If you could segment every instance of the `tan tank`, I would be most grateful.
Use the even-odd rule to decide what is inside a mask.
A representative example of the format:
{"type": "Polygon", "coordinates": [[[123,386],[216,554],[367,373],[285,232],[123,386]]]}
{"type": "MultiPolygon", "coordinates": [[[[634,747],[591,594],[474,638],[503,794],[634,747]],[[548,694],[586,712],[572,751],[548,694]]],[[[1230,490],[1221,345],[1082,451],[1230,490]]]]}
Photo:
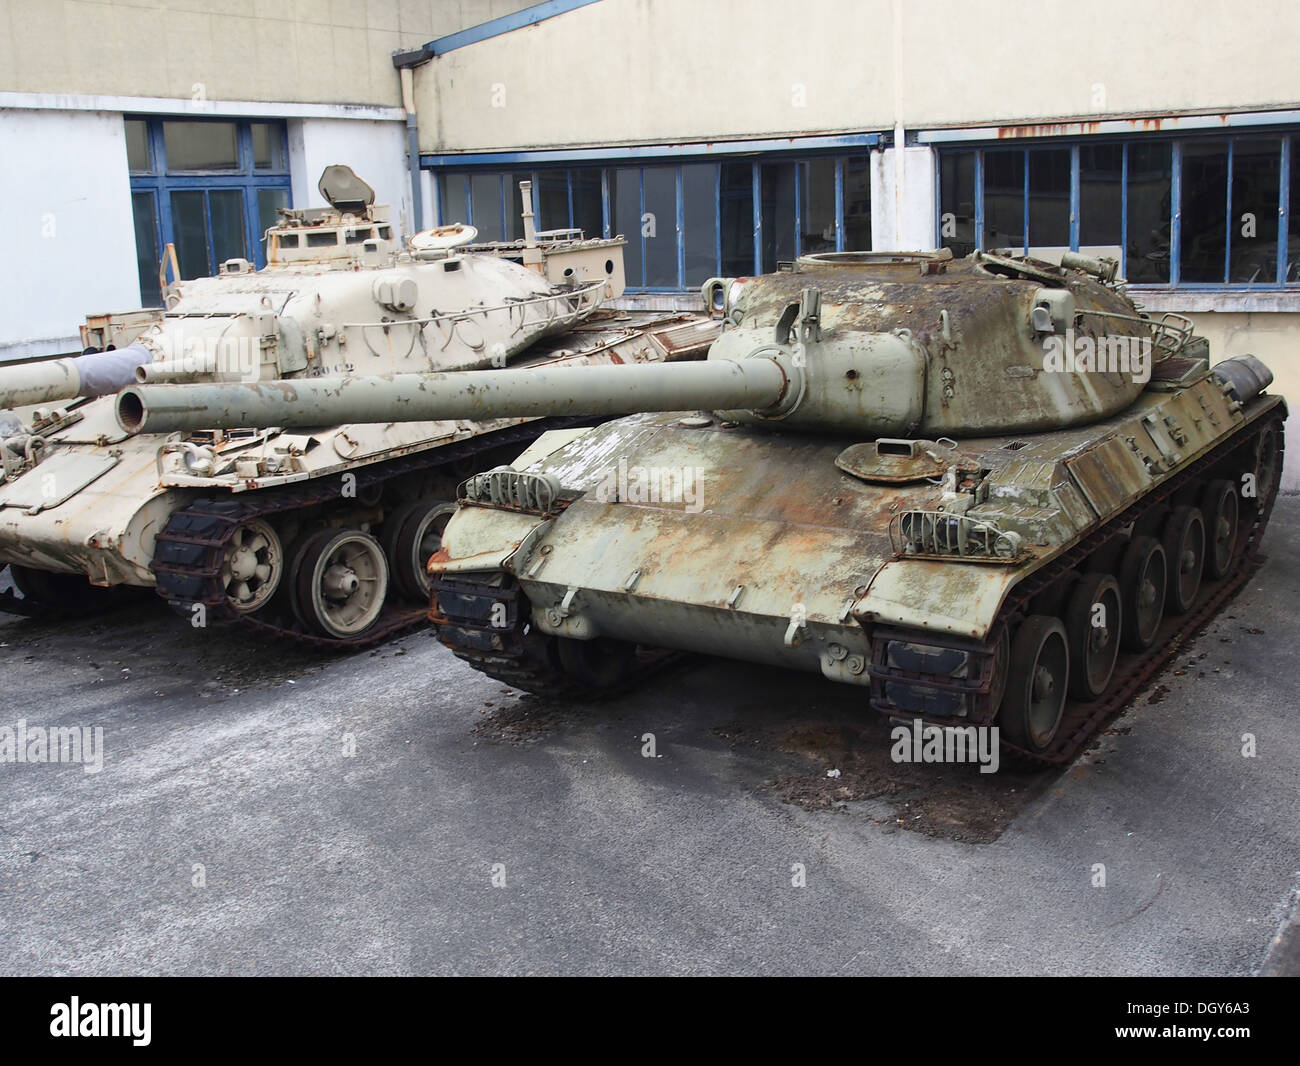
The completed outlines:
{"type": "Polygon", "coordinates": [[[451,510],[455,484],[472,471],[510,458],[545,429],[572,423],[515,416],[399,421],[350,410],[316,417],[302,430],[265,423],[164,434],[125,432],[115,419],[112,393],[127,383],[276,383],[280,389],[318,379],[413,376],[435,370],[487,370],[663,360],[702,354],[712,334],[702,316],[621,314],[604,307],[623,291],[622,238],[589,241],[580,234],[539,235],[525,216],[526,239],[511,253],[469,251],[473,228],[456,224],[417,235],[404,247],[371,190],[346,167],[327,167],[319,185],[331,208],[287,211],[266,235],[268,266],[258,272],[244,259],[224,262],[219,275],[165,286],[163,311],[91,316],[82,332],[90,350],[81,357],[0,368],[0,408],[15,408],[0,428],[0,558],[25,596],[0,602],[15,611],[50,602],[65,606],[96,586],[154,587],[198,624],[224,618],[314,641],[357,644],[417,620],[427,593],[426,561],[451,510]]]}

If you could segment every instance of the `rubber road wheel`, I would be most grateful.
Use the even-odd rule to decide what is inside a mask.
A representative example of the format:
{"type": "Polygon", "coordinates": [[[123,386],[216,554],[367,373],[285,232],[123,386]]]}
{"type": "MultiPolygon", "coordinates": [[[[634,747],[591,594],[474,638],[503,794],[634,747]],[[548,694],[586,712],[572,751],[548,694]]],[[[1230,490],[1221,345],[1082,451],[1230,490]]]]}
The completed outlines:
{"type": "Polygon", "coordinates": [[[388,565],[379,542],[359,529],[323,530],[306,541],[296,562],[295,607],[305,625],[326,636],[344,639],[363,635],[381,616],[388,590],[388,565]]]}
{"type": "Polygon", "coordinates": [[[1148,649],[1154,642],[1164,615],[1167,577],[1164,550],[1155,538],[1143,535],[1133,539],[1122,558],[1119,578],[1124,624],[1122,629],[1121,644],[1124,650],[1138,652],[1148,649]]]}
{"type": "Polygon", "coordinates": [[[1239,508],[1237,487],[1229,480],[1215,480],[1208,484],[1201,504],[1206,531],[1205,572],[1213,580],[1223,579],[1231,570],[1237,547],[1239,508]]]}
{"type": "Polygon", "coordinates": [[[1166,611],[1172,614],[1186,614],[1192,607],[1199,592],[1204,563],[1206,542],[1204,522],[1199,508],[1188,506],[1174,507],[1166,522],[1161,542],[1167,559],[1168,575],[1166,594],[1166,611]]]}
{"type": "Polygon", "coordinates": [[[1049,748],[1059,728],[1069,687],[1070,657],[1066,629],[1058,618],[1042,615],[1032,615],[1021,624],[1011,644],[1007,685],[999,720],[1003,736],[1010,743],[1032,752],[1041,753],[1049,748]]]}
{"type": "Polygon", "coordinates": [[[1113,674],[1119,651],[1123,612],[1119,583],[1113,576],[1105,573],[1088,573],[1081,578],[1072,591],[1066,613],[1065,623],[1069,641],[1071,667],[1070,678],[1070,695],[1077,699],[1094,700],[1104,693],[1113,674]]]}

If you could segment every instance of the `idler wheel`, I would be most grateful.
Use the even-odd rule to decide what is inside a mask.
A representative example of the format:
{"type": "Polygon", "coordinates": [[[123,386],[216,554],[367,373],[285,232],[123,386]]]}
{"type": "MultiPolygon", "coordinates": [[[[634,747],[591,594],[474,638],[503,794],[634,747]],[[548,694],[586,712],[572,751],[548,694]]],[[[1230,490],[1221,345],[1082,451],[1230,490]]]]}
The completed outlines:
{"type": "Polygon", "coordinates": [[[295,573],[293,606],[300,620],[310,628],[326,636],[344,639],[360,636],[375,623],[382,612],[389,585],[389,571],[383,550],[376,539],[357,529],[327,529],[309,537],[300,548],[294,567],[295,573]]]}
{"type": "Polygon", "coordinates": [[[390,514],[385,521],[381,541],[390,569],[391,579],[398,592],[405,598],[425,603],[430,600],[431,588],[426,567],[430,557],[441,548],[443,530],[457,508],[453,502],[423,499],[405,504],[390,514]]]}
{"type": "Polygon", "coordinates": [[[1162,542],[1168,565],[1168,577],[1166,595],[1166,610],[1172,614],[1185,614],[1192,608],[1199,590],[1204,565],[1206,541],[1204,524],[1199,507],[1179,506],[1174,508],[1166,521],[1162,542]]]}
{"type": "Polygon", "coordinates": [[[1136,652],[1145,651],[1153,645],[1163,617],[1166,598],[1167,576],[1164,549],[1155,538],[1143,535],[1134,538],[1126,550],[1121,563],[1119,582],[1121,589],[1123,624],[1121,642],[1124,650],[1136,652]]]}
{"type": "Polygon", "coordinates": [[[1010,743],[1033,752],[1042,752],[1049,748],[1059,728],[1069,686],[1070,654],[1066,629],[1058,618],[1033,614],[1022,623],[1011,643],[1007,687],[999,720],[1003,735],[1010,743]]]}
{"type": "Polygon", "coordinates": [[[251,519],[238,527],[226,549],[222,564],[221,581],[231,608],[240,613],[250,613],[263,607],[274,594],[280,583],[284,568],[284,554],[279,536],[269,524],[259,519],[251,519]]]}
{"type": "Polygon", "coordinates": [[[1119,583],[1112,575],[1104,573],[1087,573],[1079,580],[1071,594],[1065,617],[1071,659],[1070,696],[1083,700],[1095,700],[1103,694],[1111,680],[1119,652],[1123,613],[1119,583]]]}
{"type": "Polygon", "coordinates": [[[1222,579],[1231,571],[1237,548],[1239,508],[1238,501],[1238,487],[1228,480],[1217,480],[1209,483],[1205,491],[1202,508],[1206,529],[1205,571],[1212,580],[1222,579]]]}
{"type": "Polygon", "coordinates": [[[559,660],[567,674],[587,687],[598,691],[613,688],[625,681],[630,676],[635,665],[635,645],[610,638],[599,638],[588,640],[560,637],[558,641],[559,660]]]}

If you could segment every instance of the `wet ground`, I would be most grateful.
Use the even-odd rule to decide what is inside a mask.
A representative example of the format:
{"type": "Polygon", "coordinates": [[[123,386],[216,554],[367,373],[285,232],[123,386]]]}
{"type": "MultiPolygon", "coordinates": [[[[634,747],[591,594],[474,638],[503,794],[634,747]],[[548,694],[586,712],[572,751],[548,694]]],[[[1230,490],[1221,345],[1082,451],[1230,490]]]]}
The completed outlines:
{"type": "Polygon", "coordinates": [[[1300,498],[1279,501],[1260,575],[1073,767],[1055,772],[893,763],[889,727],[865,710],[861,692],[812,677],[722,660],[689,659],[611,703],[554,704],[480,676],[420,631],[343,658],[222,630],[195,630],[148,597],[95,617],[42,621],[0,615],[0,666],[7,680],[0,726],[102,728],[103,770],[64,763],[0,763],[0,973],[1092,973],[1245,974],[1259,972],[1300,888],[1300,729],[1293,646],[1300,605],[1300,498]]]}

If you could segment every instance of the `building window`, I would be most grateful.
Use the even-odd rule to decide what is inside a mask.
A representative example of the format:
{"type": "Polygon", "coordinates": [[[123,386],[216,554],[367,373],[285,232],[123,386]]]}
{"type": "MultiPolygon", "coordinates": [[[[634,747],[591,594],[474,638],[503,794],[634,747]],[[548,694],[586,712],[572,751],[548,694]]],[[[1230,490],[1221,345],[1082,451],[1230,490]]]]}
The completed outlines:
{"type": "Polygon", "coordinates": [[[127,117],[125,125],[142,306],[160,306],[159,266],[167,243],[175,246],[181,279],[215,275],[221,263],[230,258],[247,258],[260,268],[266,264],[262,236],[276,221],[276,209],[289,207],[291,201],[285,124],[280,122],[127,117]]]}
{"type": "Polygon", "coordinates": [[[939,242],[961,256],[978,247],[1044,255],[1071,248],[1119,255],[1122,275],[1135,284],[1194,287],[1276,287],[1300,282],[1300,247],[1289,205],[1296,165],[1290,132],[1247,135],[1084,141],[1071,145],[942,149],[939,158],[939,242]]]}
{"type": "Polygon", "coordinates": [[[532,172],[440,169],[437,173],[440,223],[466,222],[476,227],[481,241],[514,240],[521,238],[518,182],[531,179],[539,231],[581,231],[588,236],[624,235],[627,284],[631,291],[689,291],[713,276],[746,276],[770,271],[802,254],[838,250],[871,250],[870,156],[800,158],[771,155],[682,163],[655,163],[606,167],[550,167],[532,172]]]}

